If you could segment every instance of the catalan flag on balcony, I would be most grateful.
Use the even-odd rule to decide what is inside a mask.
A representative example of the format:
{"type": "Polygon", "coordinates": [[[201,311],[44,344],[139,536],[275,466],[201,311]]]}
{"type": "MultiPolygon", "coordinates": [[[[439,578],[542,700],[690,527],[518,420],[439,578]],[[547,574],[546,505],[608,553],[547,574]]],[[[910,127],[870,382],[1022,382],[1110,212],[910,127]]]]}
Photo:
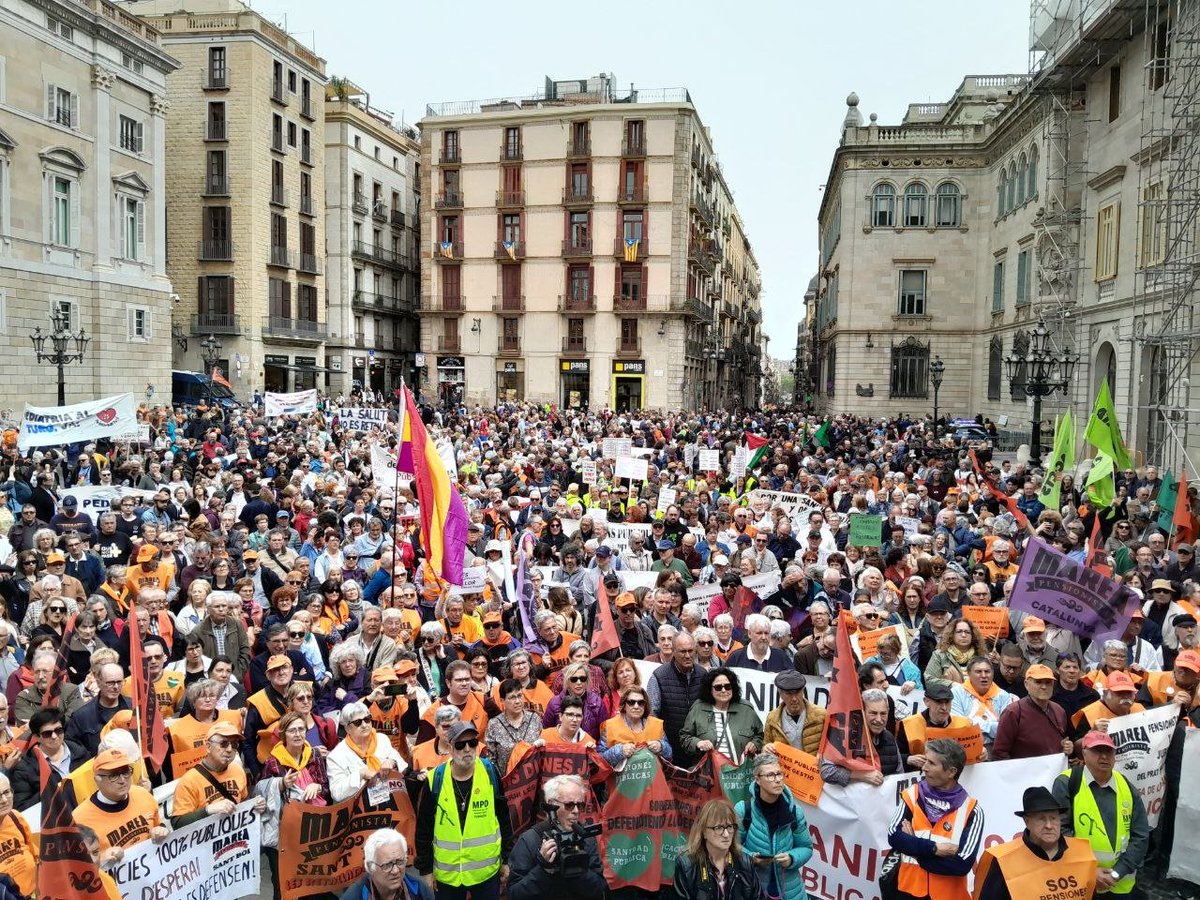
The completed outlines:
{"type": "Polygon", "coordinates": [[[453,259],[453,246],[452,242],[444,241],[439,244],[441,254],[444,258],[453,259]]]}
{"type": "Polygon", "coordinates": [[[224,376],[220,367],[214,367],[211,373],[211,380],[215,383],[222,385],[232,390],[232,386],[224,376]]]}
{"type": "Polygon", "coordinates": [[[501,243],[503,247],[510,259],[515,261],[515,242],[506,240],[501,243]]]}
{"type": "Polygon", "coordinates": [[[625,238],[624,243],[624,262],[637,262],[639,249],[640,240],[636,238],[625,238]]]}

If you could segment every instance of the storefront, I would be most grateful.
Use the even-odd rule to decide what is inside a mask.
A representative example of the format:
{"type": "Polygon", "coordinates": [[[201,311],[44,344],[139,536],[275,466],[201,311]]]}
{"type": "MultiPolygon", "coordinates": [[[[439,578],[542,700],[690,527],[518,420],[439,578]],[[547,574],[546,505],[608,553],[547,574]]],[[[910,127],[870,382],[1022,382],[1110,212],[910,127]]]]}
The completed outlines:
{"type": "Polygon", "coordinates": [[[524,398],[524,361],[497,361],[496,380],[497,387],[496,394],[497,404],[521,402],[524,398]]]}
{"type": "Polygon", "coordinates": [[[465,392],[465,359],[460,356],[441,356],[436,358],[438,382],[438,400],[444,406],[456,406],[462,403],[465,392]]]}
{"type": "Polygon", "coordinates": [[[276,355],[266,354],[264,358],[264,387],[266,391],[277,392],[290,392],[288,373],[290,363],[288,355],[276,355]]]}
{"type": "Polygon", "coordinates": [[[614,409],[619,413],[623,413],[644,408],[645,404],[645,387],[646,365],[645,360],[613,360],[612,365],[611,395],[614,409]]]}
{"type": "Polygon", "coordinates": [[[305,357],[297,356],[293,367],[294,377],[294,391],[308,390],[317,387],[317,375],[324,370],[317,370],[317,359],[313,357],[305,357]]]}
{"type": "Polygon", "coordinates": [[[560,396],[560,403],[563,408],[587,408],[590,403],[590,360],[560,360],[561,389],[560,396]]]}

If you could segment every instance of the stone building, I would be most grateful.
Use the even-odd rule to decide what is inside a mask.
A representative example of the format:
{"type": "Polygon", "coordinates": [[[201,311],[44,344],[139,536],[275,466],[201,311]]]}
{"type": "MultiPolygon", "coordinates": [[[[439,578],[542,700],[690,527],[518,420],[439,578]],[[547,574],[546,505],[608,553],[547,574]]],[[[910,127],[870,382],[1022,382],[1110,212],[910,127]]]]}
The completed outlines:
{"type": "Polygon", "coordinates": [[[25,402],[54,405],[57,395],[55,370],[36,363],[30,336],[36,326],[49,331],[51,310],[67,311],[72,331],[85,330],[92,338],[82,363],[66,367],[66,401],[70,403],[122,392],[170,392],[171,283],[167,278],[165,232],[164,122],[167,75],[178,67],[152,27],[106,0],[6,0],[0,3],[0,384],[0,406],[17,409],[25,402]]]}
{"type": "Polygon", "coordinates": [[[371,106],[367,93],[349,82],[333,78],[325,93],[325,172],[328,314],[331,334],[326,349],[331,392],[348,392],[355,384],[389,392],[403,380],[415,385],[415,355],[419,350],[419,178],[420,143],[415,128],[394,125],[391,116],[371,106]]]}
{"type": "Polygon", "coordinates": [[[421,317],[426,395],[486,404],[509,399],[555,402],[567,407],[686,408],[758,404],[761,372],[760,271],[707,133],[686,90],[618,92],[610,75],[547,84],[536,97],[431,105],[422,121],[422,194],[425,198],[421,317]]]}
{"type": "Polygon", "coordinates": [[[141,15],[163,35],[163,44],[183,65],[168,81],[170,108],[167,116],[168,270],[181,298],[174,315],[175,368],[202,370],[200,339],[213,334],[222,344],[220,365],[239,396],[258,388],[287,391],[327,385],[324,346],[330,335],[325,315],[324,276],[325,232],[324,163],[325,62],[274,24],[236,0],[188,0],[183,4],[138,0],[122,8],[141,15]]]}
{"type": "Polygon", "coordinates": [[[927,365],[937,355],[946,363],[939,408],[948,415],[985,414],[1022,437],[1030,434],[1029,364],[1007,371],[1006,356],[1024,357],[1039,316],[1050,331],[1051,350],[1071,350],[1080,357],[1067,391],[1048,398],[1042,417],[1045,430],[1066,405],[1085,421],[1102,379],[1108,378],[1126,439],[1146,460],[1177,468],[1199,448],[1189,395],[1197,346],[1196,289],[1200,261],[1194,224],[1200,209],[1200,4],[1194,0],[1106,1],[1031,5],[1031,74],[966,77],[947,103],[911,105],[899,126],[864,120],[852,93],[819,215],[820,280],[817,293],[814,354],[818,405],[825,410],[927,415],[933,405],[927,365]]]}

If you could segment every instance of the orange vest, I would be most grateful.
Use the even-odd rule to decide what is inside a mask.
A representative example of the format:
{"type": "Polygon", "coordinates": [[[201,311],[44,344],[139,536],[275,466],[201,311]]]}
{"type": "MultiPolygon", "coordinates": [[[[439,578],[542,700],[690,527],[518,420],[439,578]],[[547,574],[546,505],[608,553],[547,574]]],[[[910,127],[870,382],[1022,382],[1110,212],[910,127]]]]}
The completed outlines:
{"type": "Polygon", "coordinates": [[[994,865],[998,865],[1011,897],[1023,900],[1052,900],[1067,896],[1086,898],[1092,897],[1096,886],[1097,864],[1089,842],[1081,838],[1066,837],[1067,846],[1062,856],[1053,861],[1042,859],[1029,850],[1022,836],[1006,843],[994,846],[984,851],[976,868],[974,898],[978,899],[989,869],[994,865]]]}
{"type": "MultiPolygon", "coordinates": [[[[479,694],[472,690],[468,695],[465,705],[461,710],[462,721],[471,722],[475,727],[479,735],[485,735],[489,718],[479,694]]],[[[422,717],[422,721],[428,722],[431,726],[435,726],[435,714],[440,707],[447,704],[448,700],[439,700],[430,705],[422,717]]]]}
{"type": "MultiPolygon", "coordinates": [[[[539,680],[535,680],[533,686],[523,690],[528,708],[538,714],[540,718],[554,695],[545,683],[539,680]]],[[[491,697],[497,708],[503,708],[503,702],[499,696],[499,683],[491,690],[491,697]]]]}
{"type": "Polygon", "coordinates": [[[402,697],[396,697],[390,709],[386,710],[382,709],[377,702],[371,702],[369,709],[374,724],[378,732],[385,735],[396,750],[406,762],[410,761],[410,752],[406,737],[403,733],[400,722],[408,707],[409,699],[402,697]]]}
{"type": "MultiPolygon", "coordinates": [[[[967,876],[950,876],[931,874],[921,867],[913,858],[902,855],[899,867],[897,888],[901,892],[920,898],[927,897],[931,900],[971,900],[967,887],[967,876]]],[[[930,823],[917,801],[917,784],[903,791],[902,799],[912,813],[912,828],[915,836],[936,841],[947,840],[958,844],[977,802],[972,797],[956,810],[935,823],[930,823]]]]}
{"type": "Polygon", "coordinates": [[[259,712],[264,726],[257,736],[257,757],[259,762],[265,764],[271,750],[278,741],[278,735],[271,727],[282,718],[283,713],[279,712],[275,707],[267,693],[265,688],[249,697],[247,703],[251,705],[259,712]]]}
{"type": "Polygon", "coordinates": [[[564,740],[559,732],[558,727],[554,726],[543,730],[539,736],[541,740],[548,744],[559,744],[576,743],[586,746],[595,746],[595,740],[589,735],[581,730],[581,739],[576,742],[568,742],[564,740]]]}
{"type": "MultiPolygon", "coordinates": [[[[1072,718],[1072,725],[1078,729],[1081,722],[1086,721],[1092,728],[1098,720],[1115,718],[1119,715],[1111,711],[1100,699],[1077,711],[1072,718]]],[[[1134,701],[1128,714],[1144,711],[1145,707],[1134,701]]]]}
{"type": "Polygon", "coordinates": [[[923,755],[926,742],[941,737],[945,737],[944,730],[963,727],[967,728],[972,727],[973,723],[969,718],[951,714],[948,725],[941,728],[928,725],[923,715],[919,713],[900,720],[899,724],[903,729],[908,740],[909,751],[910,755],[923,755]]]}
{"type": "Polygon", "coordinates": [[[542,655],[531,651],[530,655],[535,665],[544,665],[552,672],[566,665],[569,660],[569,648],[572,643],[580,639],[578,635],[563,631],[561,635],[561,642],[558,648],[547,655],[542,655]]]}
{"type": "Polygon", "coordinates": [[[602,728],[602,735],[607,747],[612,747],[619,744],[628,743],[643,746],[650,741],[661,740],[664,734],[663,720],[649,715],[643,722],[643,730],[635,733],[620,714],[605,721],[602,728]]]}
{"type": "Polygon", "coordinates": [[[427,741],[416,744],[412,752],[412,767],[415,772],[430,770],[450,759],[449,755],[444,756],[437,753],[436,747],[437,743],[436,737],[427,741]]]}

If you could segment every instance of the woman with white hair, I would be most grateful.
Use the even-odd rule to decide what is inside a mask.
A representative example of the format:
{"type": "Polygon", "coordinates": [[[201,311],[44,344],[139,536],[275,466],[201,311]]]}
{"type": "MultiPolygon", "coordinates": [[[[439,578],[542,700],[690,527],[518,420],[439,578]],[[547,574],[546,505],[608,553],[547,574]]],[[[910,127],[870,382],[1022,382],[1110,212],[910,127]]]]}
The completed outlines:
{"type": "Polygon", "coordinates": [[[447,630],[437,621],[428,621],[421,625],[416,647],[418,666],[418,681],[431,697],[438,697],[444,695],[446,686],[444,674],[446,667],[451,660],[446,655],[443,644],[447,630]]]}
{"type": "Polygon", "coordinates": [[[730,654],[742,648],[744,645],[733,637],[734,631],[734,620],[732,615],[728,613],[721,613],[712,620],[713,629],[718,637],[714,649],[715,655],[723,664],[730,654]]]}
{"type": "Polygon", "coordinates": [[[348,704],[356,702],[370,693],[369,673],[366,669],[366,653],[360,643],[341,642],[330,652],[329,667],[332,679],[318,695],[315,711],[321,714],[328,714],[348,704]]]}
{"type": "Polygon", "coordinates": [[[696,653],[695,664],[705,670],[719,666],[722,662],[715,652],[717,637],[716,631],[704,625],[698,627],[691,633],[696,645],[696,653]]]}
{"type": "Polygon", "coordinates": [[[346,736],[329,754],[326,761],[331,796],[335,804],[356,794],[365,783],[373,786],[399,779],[408,766],[385,735],[376,732],[369,709],[362,702],[351,702],[341,709],[341,722],[346,736]]]}
{"type": "Polygon", "coordinates": [[[369,835],[363,846],[364,874],[341,895],[342,900],[434,900],[433,890],[413,872],[409,872],[407,865],[409,853],[407,841],[401,832],[391,829],[381,829],[369,835]]]}

